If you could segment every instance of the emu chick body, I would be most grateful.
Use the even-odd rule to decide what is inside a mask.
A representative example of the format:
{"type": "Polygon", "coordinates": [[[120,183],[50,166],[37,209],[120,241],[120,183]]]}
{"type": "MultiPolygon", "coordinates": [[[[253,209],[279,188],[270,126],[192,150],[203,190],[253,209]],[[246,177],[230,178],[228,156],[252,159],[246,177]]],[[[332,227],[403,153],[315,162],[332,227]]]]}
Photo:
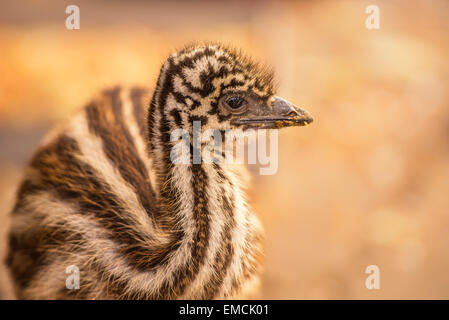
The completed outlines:
{"type": "Polygon", "coordinates": [[[54,129],[43,141],[27,169],[13,210],[10,237],[10,252],[7,260],[19,298],[36,299],[179,299],[245,298],[250,296],[258,286],[261,271],[262,229],[259,221],[249,208],[245,200],[241,168],[227,163],[173,164],[169,156],[173,145],[169,133],[181,127],[192,133],[192,121],[201,121],[204,129],[212,128],[222,131],[230,129],[267,128],[284,120],[291,125],[303,125],[311,122],[311,117],[304,111],[275,96],[271,74],[237,52],[220,45],[208,44],[187,47],[169,57],[162,66],[155,90],[117,87],[103,92],[65,123],[54,129]],[[75,265],[80,271],[80,289],[66,288],[66,268],[75,265]]]}

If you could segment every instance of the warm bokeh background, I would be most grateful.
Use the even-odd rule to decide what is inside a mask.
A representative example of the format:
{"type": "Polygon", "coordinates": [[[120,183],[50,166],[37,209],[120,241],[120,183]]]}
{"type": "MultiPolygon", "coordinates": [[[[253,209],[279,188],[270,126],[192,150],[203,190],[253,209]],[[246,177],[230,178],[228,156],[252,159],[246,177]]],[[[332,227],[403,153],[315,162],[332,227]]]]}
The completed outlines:
{"type": "MultiPolygon", "coordinates": [[[[76,1],[1,1],[0,9],[0,255],[4,255],[8,215],[22,171],[34,148],[49,127],[87,102],[97,90],[119,83],[152,85],[165,56],[175,48],[194,40],[218,40],[236,45],[274,66],[280,83],[280,94],[305,107],[316,117],[314,124],[306,128],[285,130],[280,133],[279,170],[274,176],[255,175],[249,198],[266,226],[266,265],[262,298],[287,299],[343,298],[449,298],[449,1],[339,1],[265,2],[111,1],[76,1]],[[70,31],[65,28],[65,6],[77,3],[81,12],[81,30],[70,31]],[[379,265],[381,274],[381,289],[370,291],[365,288],[365,267],[372,264],[379,265]],[[367,30],[365,9],[370,3],[380,6],[381,30],[367,30]]],[[[1,272],[0,293],[9,298],[5,275],[1,272]]]]}

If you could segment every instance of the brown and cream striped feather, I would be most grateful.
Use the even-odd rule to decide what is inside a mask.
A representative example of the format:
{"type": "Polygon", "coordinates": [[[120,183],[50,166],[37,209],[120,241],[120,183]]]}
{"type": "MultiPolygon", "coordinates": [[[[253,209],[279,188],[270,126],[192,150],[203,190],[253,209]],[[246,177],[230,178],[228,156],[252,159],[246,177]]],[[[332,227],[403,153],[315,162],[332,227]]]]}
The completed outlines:
{"type": "MultiPolygon", "coordinates": [[[[261,225],[246,203],[239,169],[227,164],[172,165],[168,159],[167,133],[179,117],[175,108],[169,113],[166,100],[187,98],[184,91],[197,74],[180,71],[179,67],[202,68],[195,62],[202,57],[214,57],[212,47],[200,50],[182,52],[171,57],[171,62],[164,64],[155,93],[145,88],[113,88],[103,92],[65,123],[50,133],[34,155],[18,192],[17,201],[12,213],[12,225],[10,235],[10,251],[7,262],[13,276],[19,298],[44,299],[204,299],[249,297],[258,283],[261,270],[261,225]],[[80,269],[80,290],[66,289],[66,267],[74,265],[80,269]],[[181,73],[183,85],[176,89],[176,79],[181,73]]],[[[192,94],[191,103],[205,93],[195,89],[192,94]]]]}

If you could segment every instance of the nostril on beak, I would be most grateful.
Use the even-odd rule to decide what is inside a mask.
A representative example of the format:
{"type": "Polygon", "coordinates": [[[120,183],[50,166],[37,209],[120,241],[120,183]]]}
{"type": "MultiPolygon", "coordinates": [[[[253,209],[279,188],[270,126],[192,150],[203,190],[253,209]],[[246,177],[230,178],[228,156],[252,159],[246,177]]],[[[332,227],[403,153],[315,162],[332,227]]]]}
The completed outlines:
{"type": "Polygon", "coordinates": [[[293,110],[289,111],[287,115],[291,117],[299,116],[300,115],[297,111],[293,110]]]}

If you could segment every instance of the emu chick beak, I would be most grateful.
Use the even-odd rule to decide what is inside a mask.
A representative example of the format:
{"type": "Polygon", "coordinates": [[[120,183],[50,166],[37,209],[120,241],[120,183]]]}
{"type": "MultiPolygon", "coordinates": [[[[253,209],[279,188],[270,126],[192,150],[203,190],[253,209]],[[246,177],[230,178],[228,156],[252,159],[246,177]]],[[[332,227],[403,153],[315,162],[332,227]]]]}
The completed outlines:
{"type": "Polygon", "coordinates": [[[310,113],[280,97],[275,96],[266,103],[261,104],[250,110],[239,118],[233,121],[234,123],[242,125],[246,128],[267,129],[278,129],[291,126],[306,126],[312,122],[313,122],[313,118],[310,113]]]}
{"type": "Polygon", "coordinates": [[[305,110],[297,106],[282,98],[276,96],[272,99],[271,104],[272,116],[277,128],[292,126],[306,126],[313,122],[313,118],[311,114],[305,110]]]}

